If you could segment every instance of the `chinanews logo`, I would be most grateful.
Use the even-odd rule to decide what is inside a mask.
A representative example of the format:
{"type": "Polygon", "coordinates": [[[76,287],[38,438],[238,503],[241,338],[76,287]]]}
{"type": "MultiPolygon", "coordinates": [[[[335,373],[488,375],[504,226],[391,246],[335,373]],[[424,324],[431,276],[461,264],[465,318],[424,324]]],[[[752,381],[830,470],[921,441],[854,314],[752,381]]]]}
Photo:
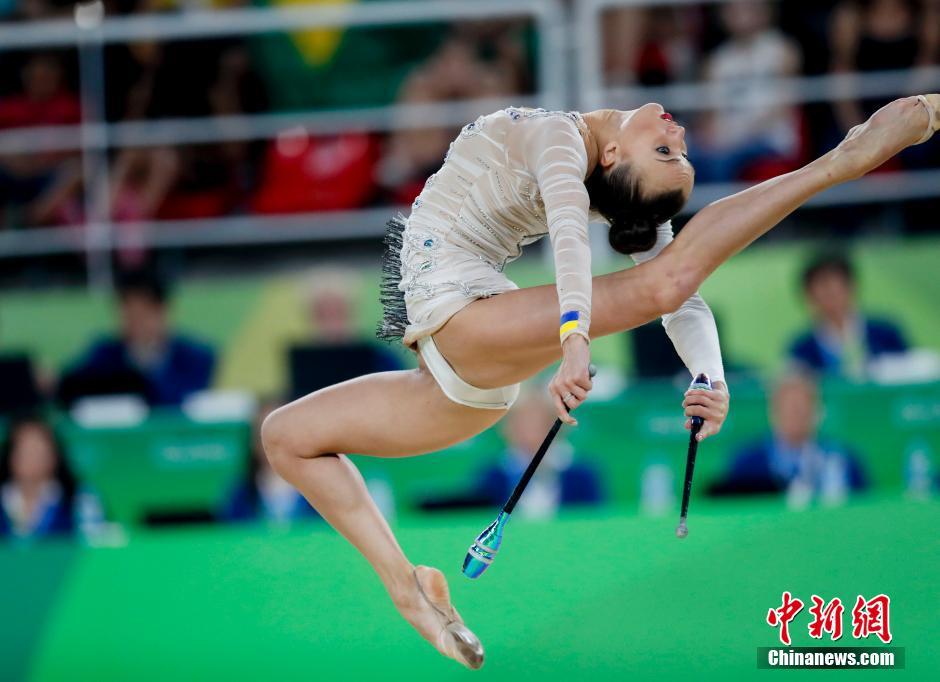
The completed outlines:
{"type": "Polygon", "coordinates": [[[767,625],[775,629],[782,647],[762,647],[758,649],[757,665],[761,668],[904,668],[904,648],[883,646],[891,643],[893,636],[891,631],[890,598],[887,594],[878,594],[868,599],[861,595],[856,596],[851,612],[850,630],[844,630],[845,607],[841,598],[835,597],[827,600],[815,594],[810,597],[811,605],[806,611],[811,618],[807,626],[808,638],[836,642],[842,640],[844,632],[850,632],[853,639],[871,643],[876,646],[791,646],[791,626],[796,627],[795,621],[804,610],[805,602],[788,591],[783,591],[780,606],[768,608],[766,619],[767,625]]]}

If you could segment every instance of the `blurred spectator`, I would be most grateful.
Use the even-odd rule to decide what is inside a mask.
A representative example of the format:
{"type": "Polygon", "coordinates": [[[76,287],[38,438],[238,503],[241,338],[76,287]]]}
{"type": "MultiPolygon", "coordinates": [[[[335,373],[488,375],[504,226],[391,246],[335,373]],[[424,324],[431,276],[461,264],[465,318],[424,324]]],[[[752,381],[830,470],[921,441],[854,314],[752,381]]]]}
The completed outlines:
{"type": "Polygon", "coordinates": [[[55,18],[69,18],[74,11],[74,2],[70,0],[0,0],[0,17],[4,17],[8,13],[10,18],[26,21],[55,18]]]}
{"type": "Polygon", "coordinates": [[[870,362],[880,356],[907,352],[908,348],[904,336],[896,324],[886,320],[868,318],[859,311],[856,300],[856,283],[854,269],[845,257],[833,255],[821,255],[810,262],[802,274],[802,290],[814,320],[813,328],[799,336],[790,346],[790,357],[794,364],[805,370],[859,379],[867,375],[870,362]]]}
{"type": "Polygon", "coordinates": [[[170,190],[177,181],[180,166],[178,152],[174,149],[163,147],[151,147],[135,148],[123,148],[116,157],[111,177],[111,218],[118,222],[131,222],[153,219],[170,190]]]}
{"type": "Polygon", "coordinates": [[[223,506],[220,516],[221,520],[234,522],[258,520],[262,519],[279,523],[286,523],[299,519],[320,517],[295,488],[276,473],[270,465],[260,440],[260,427],[265,417],[279,405],[267,401],[260,406],[252,431],[252,438],[246,475],[237,485],[223,506]]]}
{"type": "Polygon", "coordinates": [[[650,9],[638,7],[615,7],[607,10],[603,16],[601,39],[602,43],[603,69],[608,86],[629,85],[635,82],[639,54],[643,43],[643,33],[650,9]]]}
{"type": "Polygon", "coordinates": [[[639,84],[647,86],[664,85],[675,81],[690,80],[695,76],[698,55],[695,34],[700,22],[700,8],[678,7],[614,7],[605,12],[602,28],[604,71],[608,86],[639,84]]]}
{"type": "Polygon", "coordinates": [[[500,20],[461,22],[452,26],[452,37],[473,46],[477,61],[500,78],[504,83],[503,88],[512,93],[531,93],[533,88],[533,74],[527,49],[532,47],[531,43],[526,39],[529,23],[525,18],[513,21],[500,20]]]}
{"type": "MultiPolygon", "coordinates": [[[[358,301],[362,291],[362,281],[360,273],[353,269],[331,268],[316,268],[304,281],[301,297],[306,307],[306,314],[310,336],[313,341],[326,344],[340,344],[361,341],[364,335],[358,323],[357,316],[358,301]]],[[[381,350],[386,346],[376,345],[381,350]]],[[[397,363],[389,361],[397,367],[397,363]]]]}
{"type": "Polygon", "coordinates": [[[68,406],[85,395],[137,394],[153,406],[178,406],[191,394],[209,388],[215,363],[214,353],[209,347],[174,331],[169,320],[168,292],[164,284],[152,272],[138,270],[124,273],[117,286],[120,335],[95,342],[63,377],[59,387],[59,399],[68,406]]]}
{"type": "Polygon", "coordinates": [[[31,416],[17,419],[10,424],[6,440],[0,449],[0,537],[33,538],[73,533],[86,523],[100,520],[100,506],[92,495],[78,492],[76,480],[69,468],[62,448],[49,425],[40,418],[31,416]]]}
{"type": "MultiPolygon", "coordinates": [[[[191,54],[190,43],[177,44],[169,51],[157,41],[108,44],[105,48],[106,116],[109,121],[133,121],[162,116],[204,115],[207,111],[197,105],[205,101],[207,78],[195,78],[205,72],[206,59],[201,55],[191,54]],[[167,65],[167,59],[180,52],[192,62],[182,69],[180,61],[167,65]],[[174,73],[179,77],[175,90],[171,83],[174,73]]],[[[180,160],[177,150],[163,146],[140,147],[124,147],[118,150],[112,163],[109,194],[111,219],[120,223],[153,219],[180,175],[180,160]]],[[[144,254],[137,234],[129,233],[127,225],[119,225],[124,243],[117,256],[126,268],[140,263],[144,254]]],[[[109,10],[116,14],[128,14],[146,9],[146,0],[113,3],[109,10]]]]}
{"type": "MultiPolygon", "coordinates": [[[[498,459],[481,471],[478,477],[475,497],[496,508],[505,502],[546,435],[555,417],[553,408],[545,394],[532,392],[522,395],[503,422],[503,433],[508,446],[498,459]]],[[[594,467],[581,459],[562,436],[557,436],[516,507],[518,513],[526,516],[543,518],[553,516],[561,506],[578,505],[596,505],[603,502],[604,494],[599,474],[594,467]]]]}
{"type": "Polygon", "coordinates": [[[801,0],[780,0],[777,4],[778,12],[778,23],[781,29],[799,43],[801,52],[803,74],[816,75],[829,72],[831,65],[830,26],[833,12],[836,7],[846,0],[815,0],[811,4],[801,0]]]}
{"type": "MultiPolygon", "coordinates": [[[[940,3],[934,0],[845,0],[833,12],[831,30],[832,56],[832,70],[837,73],[858,71],[865,72],[935,65],[940,54],[940,3]]],[[[892,97],[860,101],[851,98],[837,103],[835,107],[836,116],[841,127],[840,135],[852,127],[862,122],[892,97]]],[[[913,90],[901,84],[898,92],[920,92],[912,83],[913,90]]]]}
{"type": "MultiPolygon", "coordinates": [[[[221,143],[183,147],[178,150],[180,157],[180,172],[176,183],[159,212],[159,217],[164,219],[210,217],[247,209],[249,196],[255,191],[258,181],[258,172],[265,150],[264,141],[233,140],[221,143]]],[[[266,88],[260,76],[254,69],[246,46],[235,43],[222,46],[214,56],[216,67],[210,77],[204,96],[207,101],[207,115],[221,117],[260,113],[268,110],[268,97],[266,88]]]]}
{"type": "MultiPolygon", "coordinates": [[[[489,64],[477,55],[477,45],[462,37],[457,36],[449,38],[426,63],[419,67],[406,79],[399,93],[398,105],[418,105],[457,100],[502,97],[519,92],[521,84],[515,80],[516,71],[500,69],[498,61],[489,64]]],[[[437,171],[456,132],[448,128],[422,129],[405,129],[396,130],[389,138],[384,155],[377,171],[378,181],[393,202],[410,204],[420,192],[428,176],[437,171]]]]}
{"type": "Polygon", "coordinates": [[[361,132],[351,132],[330,136],[310,136],[301,126],[283,131],[268,147],[263,163],[260,186],[252,202],[252,210],[257,213],[266,214],[344,210],[362,207],[371,201],[376,191],[373,176],[379,153],[378,143],[373,135],[361,132]]]}
{"type": "MultiPolygon", "coordinates": [[[[41,152],[35,153],[0,156],[0,209],[4,214],[4,222],[25,225],[79,222],[80,213],[73,200],[81,178],[79,163],[75,152],[41,152]]],[[[59,57],[53,54],[39,53],[25,60],[20,72],[21,87],[19,91],[0,99],[0,130],[39,126],[66,125],[79,123],[81,115],[78,97],[67,88],[64,66],[59,57]]]]}
{"type": "MultiPolygon", "coordinates": [[[[406,128],[392,132],[382,150],[375,136],[354,131],[332,136],[310,136],[302,127],[283,131],[270,145],[264,161],[261,184],[252,205],[254,211],[260,213],[310,212],[359,208],[379,198],[397,204],[411,203],[430,174],[437,170],[456,131],[449,128],[421,129],[406,128]]],[[[503,96],[523,90],[528,86],[528,64],[518,24],[503,22],[475,22],[454,29],[438,50],[423,64],[414,69],[399,89],[398,103],[416,105],[447,101],[503,96]]]]}
{"type": "Polygon", "coordinates": [[[729,37],[709,56],[705,69],[705,78],[712,91],[712,101],[729,105],[705,116],[701,123],[699,144],[693,159],[699,179],[706,181],[729,181],[746,177],[758,179],[783,172],[798,161],[801,146],[799,113],[795,108],[786,103],[780,85],[771,85],[773,80],[797,75],[800,68],[800,57],[797,45],[773,25],[774,12],[767,2],[735,0],[720,7],[720,17],[729,37]]]}
{"type": "Polygon", "coordinates": [[[402,369],[401,359],[389,349],[361,332],[355,317],[359,278],[355,273],[334,269],[323,269],[315,272],[308,280],[303,298],[307,308],[311,341],[293,345],[289,350],[291,397],[296,398],[324,387],[370,373],[402,369]]]}
{"type": "Polygon", "coordinates": [[[858,491],[866,487],[866,480],[857,458],[847,448],[819,436],[820,405],[816,384],[806,376],[795,374],[783,380],[774,390],[769,406],[770,435],[741,449],[734,457],[729,471],[723,480],[711,488],[711,493],[720,495],[755,494],[786,491],[796,503],[818,496],[827,501],[839,501],[850,491],[858,491]]]}
{"type": "MultiPolygon", "coordinates": [[[[257,183],[256,170],[264,150],[264,142],[230,141],[172,148],[158,147],[125,148],[116,156],[112,178],[112,215],[125,235],[120,261],[126,266],[138,265],[144,256],[134,222],[156,218],[167,219],[200,218],[222,215],[246,208],[257,183]]],[[[126,88],[112,87],[109,91],[114,93],[108,103],[109,117],[132,119],[175,117],[231,116],[266,111],[268,103],[265,85],[253,68],[246,47],[237,41],[203,41],[174,44],[171,49],[152,43],[137,43],[110,47],[108,57],[109,76],[126,88]]]]}
{"type": "Polygon", "coordinates": [[[13,128],[52,125],[65,125],[79,122],[81,113],[78,97],[67,89],[63,66],[58,57],[53,54],[40,54],[32,55],[24,64],[21,71],[22,92],[9,96],[0,101],[0,128],[13,128]]]}

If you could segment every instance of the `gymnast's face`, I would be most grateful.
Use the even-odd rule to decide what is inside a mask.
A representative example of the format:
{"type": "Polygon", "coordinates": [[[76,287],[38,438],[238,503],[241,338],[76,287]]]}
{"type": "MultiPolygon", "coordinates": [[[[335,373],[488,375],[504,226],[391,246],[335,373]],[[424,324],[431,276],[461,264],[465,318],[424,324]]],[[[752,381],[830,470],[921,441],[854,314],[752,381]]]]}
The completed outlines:
{"type": "Polygon", "coordinates": [[[636,176],[640,178],[644,193],[654,195],[679,189],[688,198],[694,183],[694,170],[688,159],[685,138],[685,128],[677,124],[660,104],[650,103],[634,110],[620,112],[621,120],[617,132],[603,147],[599,161],[606,169],[625,163],[629,164],[636,176]]]}

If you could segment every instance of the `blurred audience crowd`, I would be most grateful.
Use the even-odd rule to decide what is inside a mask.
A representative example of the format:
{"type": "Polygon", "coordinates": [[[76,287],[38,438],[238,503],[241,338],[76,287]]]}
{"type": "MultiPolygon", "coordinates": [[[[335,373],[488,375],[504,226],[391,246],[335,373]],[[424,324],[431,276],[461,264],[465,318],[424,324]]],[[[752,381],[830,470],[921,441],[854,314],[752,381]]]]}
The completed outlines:
{"type": "MultiPolygon", "coordinates": [[[[767,88],[768,81],[792,76],[894,69],[937,64],[940,53],[940,0],[828,0],[815,3],[732,1],[726,3],[609,9],[603,19],[602,54],[608,86],[704,83],[711,100],[727,105],[724,109],[687,112],[694,162],[702,181],[759,180],[791,169],[831,146],[884,100],[855,97],[848,89],[836,103],[794,105],[786,82],[767,88]]],[[[127,234],[122,244],[134,244],[134,225],[144,220],[322,211],[410,203],[439,164],[457,130],[404,128],[384,135],[352,131],[334,135],[311,135],[302,127],[287,127],[272,139],[167,146],[158,144],[110,150],[110,216],[127,234]]],[[[198,41],[110,44],[105,51],[105,114],[111,122],[243,115],[284,110],[272,93],[278,78],[276,62],[266,59],[256,40],[228,38],[198,41]]],[[[524,21],[464,23],[442,31],[429,29],[424,45],[394,74],[382,64],[359,63],[359,70],[377,69],[390,81],[398,103],[408,105],[483,98],[510,99],[533,92],[533,35],[524,21]]],[[[78,224],[86,218],[83,169],[77,151],[0,155],[0,226],[19,227],[78,224]]],[[[0,132],[26,127],[77,124],[82,118],[75,51],[0,53],[0,132]]],[[[0,20],[13,22],[70,16],[73,4],[62,0],[9,0],[0,6],[0,20]]],[[[174,10],[174,3],[154,0],[105,1],[108,16],[174,10]]],[[[915,150],[900,157],[890,168],[936,166],[936,151],[915,150]]],[[[390,28],[370,40],[410,41],[390,28]]],[[[137,262],[142,254],[127,246],[121,255],[127,265],[137,262]]],[[[918,83],[898,83],[898,91],[918,91],[918,83]]],[[[355,67],[342,62],[351,82],[356,82],[355,67]]],[[[343,108],[343,101],[325,102],[326,107],[343,108]]]]}
{"type": "MultiPolygon", "coordinates": [[[[700,181],[760,180],[791,170],[835,145],[852,126],[860,123],[890,98],[859,98],[850,86],[835,94],[840,98],[832,103],[794,104],[792,84],[786,78],[855,72],[867,73],[924,66],[936,66],[940,57],[940,4],[935,0],[844,0],[760,2],[732,0],[715,5],[683,5],[611,10],[605,25],[605,65],[608,84],[655,86],[694,81],[704,83],[707,101],[731,105],[722,110],[705,110],[692,119],[690,147],[700,181]]],[[[935,166],[937,159],[920,151],[903,155],[889,168],[935,166]]],[[[896,80],[899,95],[930,86],[912,77],[896,80]]]]}
{"type": "MultiPolygon", "coordinates": [[[[134,224],[142,221],[202,218],[235,214],[271,214],[352,209],[366,206],[410,203],[427,177],[440,163],[454,130],[403,130],[385,135],[351,131],[334,135],[313,136],[302,127],[287,127],[271,140],[250,140],[177,146],[157,145],[130,147],[110,151],[109,215],[126,234],[122,242],[134,244],[134,224]]],[[[106,118],[111,122],[230,116],[276,111],[269,91],[279,74],[251,40],[215,39],[167,43],[147,42],[108,45],[104,55],[106,118]]],[[[403,75],[395,99],[402,104],[419,105],[445,101],[510,96],[532,90],[524,23],[465,24],[448,29],[443,39],[429,34],[430,55],[413,61],[403,75]]],[[[0,155],[0,226],[19,227],[80,224],[86,217],[82,168],[78,151],[0,155]]],[[[75,51],[0,53],[0,132],[35,126],[78,124],[82,118],[75,51]]],[[[69,16],[73,5],[52,0],[37,0],[6,6],[8,22],[69,16]]],[[[166,10],[166,4],[147,0],[105,2],[109,16],[166,10]]],[[[143,255],[128,247],[121,253],[124,264],[135,265],[143,255]]],[[[376,66],[363,63],[358,69],[367,73],[376,66]]],[[[381,39],[395,41],[394,30],[381,39]]]]}

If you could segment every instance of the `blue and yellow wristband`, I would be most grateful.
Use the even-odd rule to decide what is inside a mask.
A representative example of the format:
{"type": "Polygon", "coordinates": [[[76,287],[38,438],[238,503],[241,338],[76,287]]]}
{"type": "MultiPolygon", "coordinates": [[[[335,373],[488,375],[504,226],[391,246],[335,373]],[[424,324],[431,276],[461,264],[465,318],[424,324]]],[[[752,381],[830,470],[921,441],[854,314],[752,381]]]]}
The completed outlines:
{"type": "Polygon", "coordinates": [[[560,320],[560,324],[559,335],[562,342],[573,332],[574,332],[578,329],[580,321],[580,313],[577,311],[568,311],[561,315],[560,320]]]}

